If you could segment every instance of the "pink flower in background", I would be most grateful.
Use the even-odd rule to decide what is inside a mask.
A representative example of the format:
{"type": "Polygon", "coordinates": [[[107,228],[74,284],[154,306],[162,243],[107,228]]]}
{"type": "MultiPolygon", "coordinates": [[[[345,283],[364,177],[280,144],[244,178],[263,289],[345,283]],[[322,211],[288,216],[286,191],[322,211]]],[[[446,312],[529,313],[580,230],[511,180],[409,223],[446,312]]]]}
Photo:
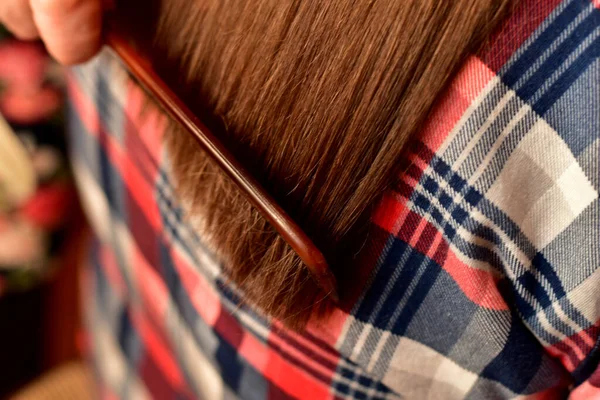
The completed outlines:
{"type": "Polygon", "coordinates": [[[51,87],[40,87],[33,91],[26,91],[9,89],[0,95],[0,111],[9,121],[22,124],[30,124],[41,121],[56,112],[62,103],[60,92],[56,89],[51,87]]]}
{"type": "Polygon", "coordinates": [[[24,42],[4,37],[0,42],[0,113],[10,124],[31,157],[31,162],[37,177],[37,187],[35,193],[18,204],[12,202],[5,187],[0,187],[0,295],[14,290],[21,291],[32,287],[45,279],[51,269],[55,249],[49,245],[55,238],[62,241],[60,236],[75,198],[73,188],[68,178],[62,147],[52,141],[46,142],[44,135],[57,135],[54,117],[60,110],[63,103],[63,69],[48,56],[41,42],[24,42]]]}
{"type": "Polygon", "coordinates": [[[60,168],[62,161],[58,151],[53,147],[41,145],[31,154],[33,166],[39,179],[44,180],[53,176],[60,168]]]}
{"type": "Polygon", "coordinates": [[[23,124],[28,124],[38,122],[49,116],[57,110],[61,104],[61,96],[58,89],[45,84],[50,63],[49,59],[39,44],[29,42],[9,41],[0,43],[0,81],[2,88],[0,95],[0,112],[10,121],[23,124]]]}
{"type": "Polygon", "coordinates": [[[71,187],[67,184],[58,183],[48,186],[43,186],[39,188],[35,195],[24,204],[19,211],[19,215],[24,219],[31,222],[34,225],[43,229],[53,230],[62,224],[68,211],[70,202],[73,198],[73,192],[71,187]]]}
{"type": "Polygon", "coordinates": [[[46,68],[48,67],[49,59],[39,44],[28,42],[24,42],[13,40],[10,41],[0,42],[0,80],[9,86],[21,87],[25,88],[34,87],[40,87],[45,79],[46,68]]]}
{"type": "Polygon", "coordinates": [[[4,267],[27,266],[41,260],[45,253],[45,243],[43,231],[27,221],[22,219],[18,219],[9,224],[3,225],[0,229],[0,267],[4,267]]]}

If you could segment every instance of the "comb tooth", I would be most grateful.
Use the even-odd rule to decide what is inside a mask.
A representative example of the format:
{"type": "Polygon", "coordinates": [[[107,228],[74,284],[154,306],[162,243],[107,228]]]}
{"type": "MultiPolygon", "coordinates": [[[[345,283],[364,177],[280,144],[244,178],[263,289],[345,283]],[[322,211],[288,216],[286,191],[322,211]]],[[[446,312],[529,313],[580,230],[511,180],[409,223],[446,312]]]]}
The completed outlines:
{"type": "Polygon", "coordinates": [[[330,299],[336,303],[338,303],[339,299],[337,287],[337,281],[331,270],[328,266],[328,264],[322,253],[313,251],[317,248],[307,247],[307,244],[303,242],[298,238],[290,238],[289,244],[296,243],[300,246],[294,249],[305,264],[309,270],[313,278],[319,286],[327,295],[330,299]]]}
{"type": "Polygon", "coordinates": [[[339,295],[338,295],[336,279],[329,269],[329,268],[323,270],[321,274],[318,275],[317,282],[319,285],[333,302],[339,303],[339,295]]]}

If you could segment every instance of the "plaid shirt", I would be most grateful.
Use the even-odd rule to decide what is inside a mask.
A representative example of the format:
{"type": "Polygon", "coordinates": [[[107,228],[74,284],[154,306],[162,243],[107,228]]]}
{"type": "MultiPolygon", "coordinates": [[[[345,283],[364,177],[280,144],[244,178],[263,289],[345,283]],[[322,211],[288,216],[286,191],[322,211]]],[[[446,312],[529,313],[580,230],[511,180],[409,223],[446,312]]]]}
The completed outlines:
{"type": "Polygon", "coordinates": [[[303,333],[294,333],[238,302],[240,293],[225,280],[216,258],[184,219],[170,178],[169,159],[161,141],[166,117],[157,112],[141,113],[145,95],[108,52],[73,71],[70,84],[73,162],[83,199],[98,237],[91,249],[85,288],[91,347],[103,398],[305,399],[488,398],[590,398],[600,396],[600,204],[599,200],[600,92],[600,0],[525,0],[480,53],[469,58],[437,106],[409,155],[410,166],[393,189],[386,192],[372,220],[374,232],[362,258],[370,279],[349,313],[338,309],[326,322],[310,323],[303,333]]]}

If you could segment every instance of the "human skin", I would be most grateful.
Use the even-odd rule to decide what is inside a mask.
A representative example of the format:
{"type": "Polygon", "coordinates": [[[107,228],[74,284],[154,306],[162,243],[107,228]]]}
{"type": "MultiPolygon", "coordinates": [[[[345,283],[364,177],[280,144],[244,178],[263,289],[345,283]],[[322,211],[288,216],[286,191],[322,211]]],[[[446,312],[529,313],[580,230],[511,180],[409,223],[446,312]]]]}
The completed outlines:
{"type": "Polygon", "coordinates": [[[24,40],[32,40],[40,38],[45,44],[50,54],[59,62],[66,65],[71,65],[85,62],[96,54],[102,45],[102,19],[106,1],[100,0],[0,0],[0,21],[17,37],[24,40]]]}

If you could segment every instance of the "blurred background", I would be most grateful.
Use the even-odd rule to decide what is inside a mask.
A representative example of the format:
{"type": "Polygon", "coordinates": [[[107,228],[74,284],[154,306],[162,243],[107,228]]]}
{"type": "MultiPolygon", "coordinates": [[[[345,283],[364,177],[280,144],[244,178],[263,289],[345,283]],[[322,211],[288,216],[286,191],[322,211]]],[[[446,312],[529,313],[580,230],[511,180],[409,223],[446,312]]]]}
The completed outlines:
{"type": "Polygon", "coordinates": [[[17,41],[0,24],[0,378],[0,398],[55,398],[48,387],[40,392],[34,392],[48,382],[48,376],[77,376],[82,373],[79,361],[85,349],[80,323],[77,267],[86,235],[86,228],[76,197],[67,160],[63,126],[64,96],[64,70],[53,63],[40,43],[17,41]]]}

